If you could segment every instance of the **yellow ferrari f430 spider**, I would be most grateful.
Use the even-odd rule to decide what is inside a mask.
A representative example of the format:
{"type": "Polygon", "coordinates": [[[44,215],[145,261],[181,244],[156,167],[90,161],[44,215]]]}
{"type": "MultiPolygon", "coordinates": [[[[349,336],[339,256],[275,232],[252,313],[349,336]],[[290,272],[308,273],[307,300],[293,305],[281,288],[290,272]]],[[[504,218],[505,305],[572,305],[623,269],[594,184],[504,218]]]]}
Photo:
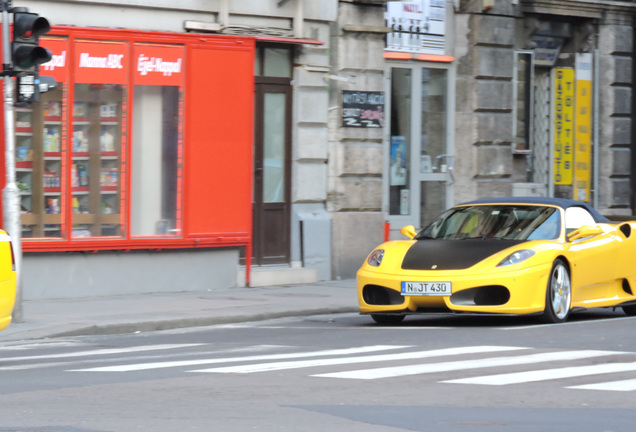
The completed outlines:
{"type": "Polygon", "coordinates": [[[620,307],[629,315],[636,315],[636,221],[612,223],[587,204],[571,200],[551,198],[499,198],[479,200],[458,205],[448,210],[418,234],[412,226],[401,228],[408,240],[388,241],[373,250],[357,273],[357,285],[360,313],[370,315],[377,323],[400,323],[408,314],[445,313],[510,314],[540,314],[547,323],[565,322],[572,311],[600,307],[620,307]]]}

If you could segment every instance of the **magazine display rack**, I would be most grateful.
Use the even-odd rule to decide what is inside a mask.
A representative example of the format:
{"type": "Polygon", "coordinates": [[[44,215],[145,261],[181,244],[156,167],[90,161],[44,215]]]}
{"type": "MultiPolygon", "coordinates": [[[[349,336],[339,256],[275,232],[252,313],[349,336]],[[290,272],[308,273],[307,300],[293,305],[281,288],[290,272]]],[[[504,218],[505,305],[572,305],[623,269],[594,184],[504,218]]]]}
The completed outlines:
{"type": "Polygon", "coordinates": [[[63,224],[62,215],[63,200],[62,195],[63,162],[62,153],[63,126],[62,117],[62,88],[42,95],[43,110],[33,110],[29,108],[16,108],[16,180],[21,196],[22,237],[61,237],[63,224]]]}
{"type": "Polygon", "coordinates": [[[63,103],[63,88],[43,94],[40,102],[29,108],[16,108],[16,179],[21,197],[22,236],[26,238],[64,238],[67,234],[64,229],[70,212],[70,236],[78,237],[122,236],[122,225],[120,212],[121,186],[121,160],[123,87],[115,85],[78,84],[75,89],[74,106],[65,114],[63,103]],[[66,115],[70,115],[70,134],[66,134],[66,115]]]}
{"type": "Polygon", "coordinates": [[[121,129],[123,88],[119,85],[91,84],[78,84],[75,88],[74,106],[72,111],[72,140],[70,176],[71,193],[71,206],[73,227],[72,237],[117,236],[121,235],[120,199],[121,195],[120,183],[121,129]]]}

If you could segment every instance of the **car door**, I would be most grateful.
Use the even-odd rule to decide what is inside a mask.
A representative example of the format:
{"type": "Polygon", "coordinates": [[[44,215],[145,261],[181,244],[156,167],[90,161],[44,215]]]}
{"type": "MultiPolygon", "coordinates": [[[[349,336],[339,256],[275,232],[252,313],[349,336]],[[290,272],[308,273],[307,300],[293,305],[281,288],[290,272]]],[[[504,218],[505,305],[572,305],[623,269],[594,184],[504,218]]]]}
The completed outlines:
{"type": "MultiPolygon", "coordinates": [[[[619,246],[622,239],[615,230],[598,234],[568,242],[569,251],[568,258],[571,264],[572,292],[572,300],[573,304],[589,305],[595,302],[616,296],[617,281],[617,269],[619,261],[619,246]]],[[[581,207],[572,207],[567,209],[565,214],[566,234],[585,225],[597,225],[591,214],[585,209],[581,207]]]]}

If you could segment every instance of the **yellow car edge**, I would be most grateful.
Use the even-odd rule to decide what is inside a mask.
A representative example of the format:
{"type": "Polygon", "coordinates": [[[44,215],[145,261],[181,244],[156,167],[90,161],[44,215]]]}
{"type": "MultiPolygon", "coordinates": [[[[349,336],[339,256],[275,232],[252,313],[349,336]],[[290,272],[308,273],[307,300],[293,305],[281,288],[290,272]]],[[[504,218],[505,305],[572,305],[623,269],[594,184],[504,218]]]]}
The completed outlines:
{"type": "Polygon", "coordinates": [[[12,249],[12,245],[9,237],[5,231],[0,230],[0,330],[6,329],[12,321],[12,312],[14,307],[16,294],[16,276],[15,261],[12,249]]]}

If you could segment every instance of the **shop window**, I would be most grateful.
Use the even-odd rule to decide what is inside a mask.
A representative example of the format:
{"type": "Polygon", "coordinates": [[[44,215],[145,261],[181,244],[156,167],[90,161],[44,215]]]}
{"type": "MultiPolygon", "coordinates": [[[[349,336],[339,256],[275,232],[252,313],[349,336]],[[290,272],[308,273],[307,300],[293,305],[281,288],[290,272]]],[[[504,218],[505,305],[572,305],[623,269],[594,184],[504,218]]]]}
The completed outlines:
{"type": "Polygon", "coordinates": [[[65,133],[63,119],[65,115],[64,97],[66,93],[66,86],[62,84],[55,90],[42,95],[41,102],[35,104],[31,107],[16,108],[16,182],[20,191],[21,207],[22,236],[28,238],[62,238],[64,233],[62,181],[64,176],[64,166],[62,144],[65,133]]]}
{"type": "Polygon", "coordinates": [[[411,106],[412,71],[410,69],[392,68],[391,73],[391,114],[390,137],[390,164],[389,183],[390,187],[389,200],[389,215],[411,215],[409,189],[410,160],[411,156],[410,145],[410,139],[412,119],[411,106]]]}
{"type": "Polygon", "coordinates": [[[67,187],[70,192],[65,208],[71,212],[71,238],[85,238],[94,237],[123,238],[125,222],[125,196],[123,189],[126,175],[124,161],[127,135],[126,121],[128,109],[127,95],[128,89],[128,44],[124,42],[87,41],[75,41],[73,64],[73,92],[69,106],[71,121],[70,136],[67,142],[70,154],[67,187]]]}
{"type": "MultiPolygon", "coordinates": [[[[421,147],[420,172],[425,176],[431,173],[452,173],[454,158],[447,152],[447,71],[443,69],[421,68],[421,147]]],[[[441,213],[446,209],[446,183],[438,181],[421,181],[420,190],[420,226],[424,227],[430,223],[441,213]]]]}
{"type": "Polygon", "coordinates": [[[447,88],[446,70],[427,68],[422,68],[421,114],[421,143],[422,163],[424,166],[423,172],[428,172],[426,167],[430,167],[431,171],[438,172],[442,171],[442,165],[450,163],[445,159],[447,139],[446,132],[447,100],[446,86],[447,88]]]}
{"type": "Polygon", "coordinates": [[[259,76],[277,78],[292,78],[292,60],[293,48],[274,45],[262,45],[257,48],[255,62],[255,76],[259,76]]]}
{"type": "Polygon", "coordinates": [[[61,59],[68,50],[68,41],[64,38],[42,38],[41,43],[55,54],[53,61],[41,67],[41,74],[53,77],[57,82],[57,88],[42,94],[40,100],[29,106],[16,107],[15,112],[16,121],[15,128],[16,150],[16,180],[20,193],[22,237],[32,239],[61,240],[67,236],[66,209],[66,196],[63,192],[67,168],[65,140],[67,136],[68,69],[61,59]]]}
{"type": "Polygon", "coordinates": [[[131,188],[132,197],[131,212],[131,235],[136,236],[161,235],[180,235],[180,226],[177,219],[177,188],[180,134],[179,129],[180,118],[179,113],[180,92],[178,87],[165,86],[134,86],[134,98],[131,188]]]}
{"type": "Polygon", "coordinates": [[[136,44],[134,48],[134,56],[137,66],[134,79],[132,155],[131,190],[131,236],[181,236],[182,228],[180,206],[180,184],[182,176],[179,168],[182,164],[182,133],[181,135],[183,88],[183,48],[179,46],[146,44],[136,44]]]}
{"type": "Polygon", "coordinates": [[[75,84],[72,112],[72,129],[70,185],[72,192],[71,198],[72,220],[72,237],[122,236],[122,195],[121,191],[122,177],[121,163],[123,135],[122,115],[126,105],[125,86],[118,84],[83,84],[75,84]]]}
{"type": "Polygon", "coordinates": [[[288,78],[291,77],[291,48],[265,48],[264,50],[264,76],[277,77],[284,77],[288,78]]]}

